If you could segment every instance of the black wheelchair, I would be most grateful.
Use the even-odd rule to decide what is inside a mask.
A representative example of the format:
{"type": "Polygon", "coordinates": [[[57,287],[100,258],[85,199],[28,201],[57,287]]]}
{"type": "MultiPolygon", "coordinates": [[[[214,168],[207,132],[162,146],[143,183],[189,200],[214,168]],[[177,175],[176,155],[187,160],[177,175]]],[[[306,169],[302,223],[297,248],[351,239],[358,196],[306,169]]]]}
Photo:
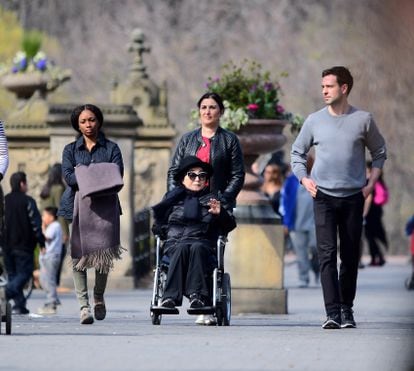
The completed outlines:
{"type": "MultiPolygon", "coordinates": [[[[211,301],[212,305],[198,308],[188,308],[186,312],[190,315],[212,315],[216,318],[217,326],[229,326],[231,318],[231,283],[229,273],[224,271],[224,251],[227,240],[226,236],[219,236],[216,247],[216,256],[217,254],[216,264],[211,277],[210,285],[211,301]]],[[[168,263],[162,257],[162,242],[159,236],[156,236],[156,265],[154,271],[153,291],[150,312],[152,323],[154,325],[161,325],[162,314],[169,315],[175,315],[179,314],[178,308],[169,308],[161,307],[161,304],[166,283],[168,271],[168,263]]]]}

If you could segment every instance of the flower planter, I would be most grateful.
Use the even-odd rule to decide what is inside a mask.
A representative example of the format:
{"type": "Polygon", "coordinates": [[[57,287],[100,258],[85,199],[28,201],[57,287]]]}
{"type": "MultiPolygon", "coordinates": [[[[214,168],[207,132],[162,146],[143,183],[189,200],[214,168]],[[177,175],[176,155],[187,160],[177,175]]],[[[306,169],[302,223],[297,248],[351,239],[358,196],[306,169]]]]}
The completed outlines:
{"type": "Polygon", "coordinates": [[[283,134],[283,130],[288,122],[282,120],[262,119],[250,119],[248,123],[236,132],[242,147],[245,165],[246,176],[244,186],[237,199],[237,204],[268,204],[266,197],[260,192],[259,188],[262,183],[258,175],[253,173],[251,167],[259,155],[274,152],[282,147],[286,142],[286,138],[283,134]]]}
{"type": "Polygon", "coordinates": [[[237,206],[234,212],[238,226],[229,236],[229,246],[226,250],[225,262],[232,279],[232,309],[235,314],[246,313],[287,314],[287,291],[283,285],[283,264],[284,248],[283,229],[277,216],[273,210],[268,200],[260,191],[261,180],[250,168],[259,155],[276,151],[285,144],[286,138],[282,132],[287,122],[279,120],[252,119],[236,133],[239,138],[244,156],[246,175],[244,186],[237,199],[237,206]]]}
{"type": "Polygon", "coordinates": [[[47,86],[49,81],[49,77],[45,74],[40,72],[29,72],[27,73],[23,73],[9,74],[5,76],[2,80],[2,85],[9,91],[15,94],[18,99],[28,99],[38,90],[43,94],[45,94],[47,90],[47,86]]]}

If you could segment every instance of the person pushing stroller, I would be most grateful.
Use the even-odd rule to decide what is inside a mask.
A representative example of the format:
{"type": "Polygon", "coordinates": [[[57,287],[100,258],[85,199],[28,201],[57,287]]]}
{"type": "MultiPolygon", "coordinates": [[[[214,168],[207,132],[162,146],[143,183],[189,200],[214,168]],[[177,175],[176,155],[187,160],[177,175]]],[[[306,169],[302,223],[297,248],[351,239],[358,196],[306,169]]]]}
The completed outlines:
{"type": "Polygon", "coordinates": [[[227,234],[236,227],[235,219],[229,210],[232,207],[222,203],[217,195],[210,192],[208,188],[208,181],[214,171],[211,165],[202,161],[195,156],[189,156],[182,159],[175,180],[181,185],[166,193],[162,201],[153,207],[155,222],[153,226],[153,232],[164,240],[163,254],[169,259],[169,265],[166,285],[161,306],[167,308],[172,308],[182,305],[183,295],[190,299],[190,308],[199,308],[210,305],[209,285],[207,280],[213,269],[215,262],[215,255],[214,248],[219,235],[227,234]]]}

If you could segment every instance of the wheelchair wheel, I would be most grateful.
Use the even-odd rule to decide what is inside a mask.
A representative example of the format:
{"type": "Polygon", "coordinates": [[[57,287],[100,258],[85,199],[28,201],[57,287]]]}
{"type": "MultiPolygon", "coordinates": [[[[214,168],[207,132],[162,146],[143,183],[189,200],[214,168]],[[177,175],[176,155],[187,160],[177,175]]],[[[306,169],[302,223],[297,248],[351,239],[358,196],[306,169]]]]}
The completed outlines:
{"type": "Polygon", "coordinates": [[[5,316],[6,320],[6,335],[10,335],[11,333],[12,314],[12,308],[11,303],[8,302],[6,305],[6,312],[5,316]]]}
{"type": "Polygon", "coordinates": [[[153,325],[160,325],[161,323],[162,315],[160,314],[156,314],[153,312],[151,312],[151,320],[153,325]]]}
{"type": "Polygon", "coordinates": [[[223,324],[224,326],[228,326],[230,325],[231,315],[231,285],[230,276],[228,273],[224,273],[223,277],[222,288],[222,304],[223,324]]]}
{"type": "Polygon", "coordinates": [[[223,311],[221,305],[217,307],[216,310],[217,325],[220,326],[224,325],[223,324],[223,311]]]}

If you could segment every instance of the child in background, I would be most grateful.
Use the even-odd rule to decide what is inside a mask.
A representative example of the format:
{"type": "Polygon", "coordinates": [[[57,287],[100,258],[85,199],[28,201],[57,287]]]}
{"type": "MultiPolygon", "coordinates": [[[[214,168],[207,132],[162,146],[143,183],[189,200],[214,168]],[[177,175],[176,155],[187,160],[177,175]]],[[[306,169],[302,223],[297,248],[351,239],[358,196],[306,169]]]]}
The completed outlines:
{"type": "Polygon", "coordinates": [[[58,271],[61,259],[63,234],[61,226],[57,219],[57,208],[53,207],[46,207],[42,214],[42,228],[46,241],[45,248],[41,249],[39,258],[40,270],[40,282],[43,288],[46,292],[46,297],[47,297],[45,305],[39,309],[39,314],[52,314],[56,313],[56,307],[60,302],[57,295],[57,271],[58,271]]]}

